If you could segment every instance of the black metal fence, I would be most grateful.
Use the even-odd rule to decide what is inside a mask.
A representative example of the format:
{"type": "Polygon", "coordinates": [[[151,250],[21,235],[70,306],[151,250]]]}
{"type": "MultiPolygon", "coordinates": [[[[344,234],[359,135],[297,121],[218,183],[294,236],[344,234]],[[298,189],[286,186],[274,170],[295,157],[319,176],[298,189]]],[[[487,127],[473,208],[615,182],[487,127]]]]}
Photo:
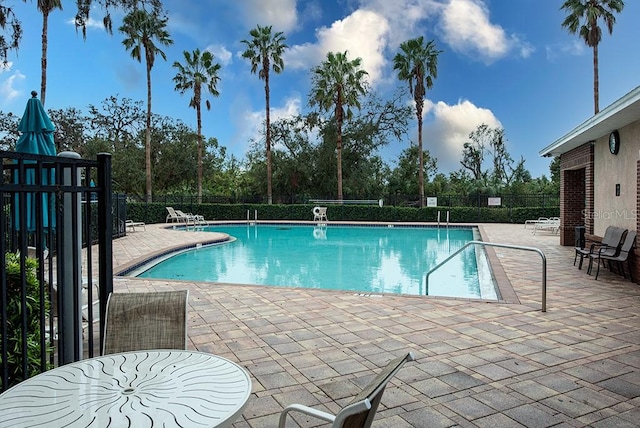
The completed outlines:
{"type": "Polygon", "coordinates": [[[0,391],[51,367],[93,356],[101,347],[106,300],[113,287],[112,236],[120,234],[118,217],[126,214],[126,205],[122,209],[119,203],[113,204],[111,189],[111,155],[99,154],[97,161],[82,160],[77,154],[67,152],[54,157],[0,151],[0,225],[2,232],[0,243],[0,391]]]}

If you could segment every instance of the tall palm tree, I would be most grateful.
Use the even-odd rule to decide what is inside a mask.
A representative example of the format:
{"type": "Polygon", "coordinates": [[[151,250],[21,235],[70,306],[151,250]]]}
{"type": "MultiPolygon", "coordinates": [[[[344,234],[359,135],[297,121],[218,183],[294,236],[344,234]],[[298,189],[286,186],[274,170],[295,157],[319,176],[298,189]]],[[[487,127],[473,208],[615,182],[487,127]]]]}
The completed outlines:
{"type": "Polygon", "coordinates": [[[329,52],[325,61],[319,66],[313,69],[312,84],[310,99],[310,105],[319,107],[320,111],[329,112],[333,110],[337,133],[337,166],[338,200],[342,201],[343,197],[342,186],[342,128],[344,120],[351,120],[353,114],[351,107],[361,108],[359,97],[366,94],[367,88],[365,77],[369,74],[361,68],[361,57],[350,61],[347,58],[347,51],[343,53],[337,53],[329,52]]]}
{"type": "Polygon", "coordinates": [[[613,29],[616,19],[614,13],[619,13],[624,9],[624,4],[623,0],[566,0],[561,7],[569,13],[561,25],[567,28],[570,33],[574,34],[578,33],[588,46],[593,48],[594,93],[594,114],[599,113],[599,83],[598,46],[602,37],[602,32],[598,24],[599,19],[603,20],[609,33],[612,34],[613,29]]]}
{"type": "Polygon", "coordinates": [[[272,204],[272,180],[271,147],[270,110],[270,92],[269,85],[270,69],[272,66],[274,73],[280,73],[284,68],[284,63],[282,57],[283,53],[287,46],[284,42],[286,38],[282,32],[277,32],[272,35],[272,26],[267,26],[264,27],[258,26],[250,31],[251,40],[241,40],[247,47],[246,51],[242,54],[243,58],[251,60],[251,72],[254,73],[259,69],[258,74],[259,78],[265,81],[266,124],[266,155],[267,177],[267,188],[268,204],[272,204]]]}
{"type": "Polygon", "coordinates": [[[147,110],[145,140],[146,202],[152,202],[151,159],[151,103],[152,99],[151,84],[151,73],[157,54],[166,60],[166,54],[156,45],[155,41],[161,45],[168,46],[173,43],[166,28],[168,18],[161,17],[156,13],[150,13],[141,9],[130,12],[123,18],[123,25],[118,29],[126,36],[122,43],[134,59],[141,63],[143,51],[146,65],[147,91],[147,110]]]}
{"type": "MultiPolygon", "coordinates": [[[[185,63],[184,65],[176,61],[172,66],[178,70],[176,75],[173,79],[176,85],[175,90],[183,94],[188,90],[193,90],[193,94],[188,105],[196,110],[197,120],[198,150],[197,160],[198,170],[198,203],[202,202],[203,167],[202,162],[204,149],[202,133],[201,112],[202,92],[203,88],[215,97],[219,96],[217,85],[219,81],[218,73],[221,67],[219,63],[214,63],[214,55],[210,52],[205,50],[201,55],[200,49],[195,49],[192,53],[183,51],[185,63]]],[[[211,107],[209,100],[206,100],[206,107],[209,111],[211,107]]]]}
{"type": "Polygon", "coordinates": [[[431,89],[433,85],[433,81],[437,76],[437,62],[438,56],[441,52],[436,49],[434,39],[425,44],[423,36],[418,38],[407,40],[400,45],[400,51],[394,58],[394,70],[397,70],[399,80],[408,81],[410,92],[414,99],[418,124],[418,174],[420,198],[420,206],[425,207],[424,184],[423,129],[423,118],[424,98],[426,93],[426,89],[431,89]]]}
{"type": "Polygon", "coordinates": [[[60,0],[38,0],[37,5],[38,10],[42,13],[43,19],[41,42],[41,78],[40,99],[43,105],[45,104],[46,88],[47,64],[48,33],[48,19],[49,15],[54,9],[58,9],[62,10],[62,5],[60,0]]]}

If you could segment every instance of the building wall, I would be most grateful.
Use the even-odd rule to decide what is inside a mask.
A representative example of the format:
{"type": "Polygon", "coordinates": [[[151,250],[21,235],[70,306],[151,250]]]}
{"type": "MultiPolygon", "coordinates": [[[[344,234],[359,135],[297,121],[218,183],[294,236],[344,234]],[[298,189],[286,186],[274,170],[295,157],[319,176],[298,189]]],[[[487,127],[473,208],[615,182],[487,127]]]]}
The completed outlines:
{"type": "Polygon", "coordinates": [[[604,136],[596,141],[594,152],[595,161],[594,168],[594,234],[603,236],[607,226],[612,225],[632,229],[637,228],[637,210],[638,196],[637,173],[637,162],[640,157],[640,120],[628,126],[618,130],[620,135],[620,149],[617,155],[611,154],[609,150],[609,135],[604,136]],[[619,196],[616,196],[616,185],[619,185],[619,196]]]}
{"type": "Polygon", "coordinates": [[[594,146],[588,143],[561,155],[561,168],[560,216],[561,220],[560,245],[575,245],[575,226],[586,226],[586,233],[593,233],[593,216],[588,215],[593,209],[594,146]]]}
{"type": "MultiPolygon", "coordinates": [[[[620,150],[616,156],[609,152],[609,135],[603,136],[593,143],[588,143],[561,155],[561,192],[560,196],[561,226],[560,245],[575,245],[575,226],[585,225],[587,235],[603,236],[607,226],[612,225],[640,231],[640,154],[640,120],[619,130],[620,138],[620,150]],[[616,184],[620,185],[619,196],[616,196],[616,184]]],[[[640,251],[636,249],[630,253],[630,269],[636,282],[640,281],[640,251]]],[[[639,237],[635,246],[640,245],[639,237]]]]}

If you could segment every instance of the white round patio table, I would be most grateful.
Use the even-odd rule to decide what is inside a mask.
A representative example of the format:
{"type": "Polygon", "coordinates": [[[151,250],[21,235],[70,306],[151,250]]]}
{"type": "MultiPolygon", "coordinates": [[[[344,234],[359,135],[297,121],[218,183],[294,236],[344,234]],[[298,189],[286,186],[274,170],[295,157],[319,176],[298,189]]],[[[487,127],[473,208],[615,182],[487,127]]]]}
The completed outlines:
{"type": "Polygon", "coordinates": [[[0,394],[0,427],[136,427],[226,427],[231,425],[242,412],[251,392],[251,380],[246,371],[234,362],[215,355],[189,350],[154,350],[107,355],[80,361],[55,368],[24,381],[0,394]]]}

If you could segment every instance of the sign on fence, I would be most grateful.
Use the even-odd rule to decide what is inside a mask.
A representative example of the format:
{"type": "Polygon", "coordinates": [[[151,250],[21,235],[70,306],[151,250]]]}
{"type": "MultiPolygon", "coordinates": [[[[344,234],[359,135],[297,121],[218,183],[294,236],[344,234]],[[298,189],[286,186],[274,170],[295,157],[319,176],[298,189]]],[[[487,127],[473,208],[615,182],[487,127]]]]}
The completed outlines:
{"type": "Polygon", "coordinates": [[[437,207],[437,197],[427,197],[427,207],[437,207]]]}
{"type": "Polygon", "coordinates": [[[488,206],[501,206],[501,197],[489,197],[488,200],[488,206]]]}

